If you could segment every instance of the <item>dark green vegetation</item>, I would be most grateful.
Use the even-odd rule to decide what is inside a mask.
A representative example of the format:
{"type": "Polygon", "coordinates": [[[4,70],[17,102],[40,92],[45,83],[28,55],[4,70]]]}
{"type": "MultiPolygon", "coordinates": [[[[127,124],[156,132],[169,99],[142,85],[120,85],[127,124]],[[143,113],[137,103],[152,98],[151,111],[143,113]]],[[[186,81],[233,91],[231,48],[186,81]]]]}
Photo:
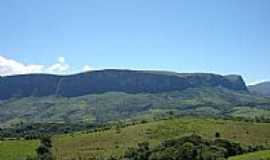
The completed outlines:
{"type": "Polygon", "coordinates": [[[50,137],[42,137],[41,139],[40,146],[36,149],[37,155],[37,159],[40,160],[52,160],[54,159],[53,157],[52,150],[52,146],[51,142],[52,144],[50,137]]]}
{"type": "Polygon", "coordinates": [[[41,74],[35,74],[14,76],[0,77],[0,100],[16,97],[25,97],[34,96],[38,97],[55,95],[59,96],[68,97],[82,96],[88,94],[93,94],[109,92],[113,91],[129,93],[156,93],[172,91],[180,91],[188,88],[207,87],[215,87],[219,86],[233,90],[247,91],[247,89],[244,82],[240,76],[233,75],[227,76],[223,76],[212,74],[204,74],[200,73],[196,74],[183,74],[170,72],[146,71],[118,70],[102,70],[100,71],[95,71],[66,76],[61,76],[41,74]]]}
{"type": "Polygon", "coordinates": [[[263,96],[270,97],[270,82],[262,82],[264,83],[260,83],[255,85],[248,86],[249,91],[254,94],[257,95],[263,96]]]}
{"type": "Polygon", "coordinates": [[[216,138],[212,140],[202,138],[201,136],[194,134],[189,136],[185,136],[180,138],[163,141],[160,145],[151,148],[147,142],[139,143],[137,147],[128,149],[120,159],[137,160],[207,160],[224,159],[233,156],[237,155],[242,154],[249,151],[242,148],[240,144],[224,139],[216,138]]]}
{"type": "Polygon", "coordinates": [[[72,133],[78,131],[85,131],[92,132],[98,127],[104,125],[96,125],[85,123],[42,123],[26,124],[22,123],[12,127],[0,129],[0,137],[5,138],[11,138],[9,137],[20,139],[18,138],[23,138],[27,140],[35,139],[39,139],[40,138],[44,135],[51,134],[49,135],[72,133]]]}

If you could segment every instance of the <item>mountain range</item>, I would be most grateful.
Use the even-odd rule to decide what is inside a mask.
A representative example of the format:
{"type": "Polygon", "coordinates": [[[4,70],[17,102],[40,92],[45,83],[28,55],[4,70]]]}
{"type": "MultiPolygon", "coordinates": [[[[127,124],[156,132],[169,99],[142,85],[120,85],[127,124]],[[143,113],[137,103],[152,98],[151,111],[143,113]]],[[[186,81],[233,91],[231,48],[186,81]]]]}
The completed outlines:
{"type": "Polygon", "coordinates": [[[65,76],[42,74],[32,74],[0,77],[0,126],[9,126],[23,122],[30,123],[40,122],[45,123],[52,122],[56,123],[84,121],[85,122],[95,123],[124,120],[125,119],[142,119],[153,118],[173,113],[174,114],[185,115],[189,114],[196,115],[227,116],[252,118],[259,117],[270,117],[270,99],[253,93],[246,85],[241,76],[237,75],[229,75],[225,76],[207,73],[181,73],[158,71],[149,71],[121,70],[112,69],[106,70],[94,71],[65,76]]]}
{"type": "Polygon", "coordinates": [[[100,71],[94,71],[65,76],[50,75],[44,74],[35,74],[1,77],[0,80],[0,99],[5,100],[14,97],[27,97],[31,96],[38,97],[54,95],[56,96],[71,97],[81,96],[89,94],[95,94],[109,92],[142,93],[158,93],[172,91],[180,91],[188,88],[209,87],[216,87],[218,86],[237,91],[247,91],[247,88],[241,76],[235,75],[223,76],[214,74],[200,73],[175,73],[171,72],[149,71],[118,70],[102,70],[100,71]]]}

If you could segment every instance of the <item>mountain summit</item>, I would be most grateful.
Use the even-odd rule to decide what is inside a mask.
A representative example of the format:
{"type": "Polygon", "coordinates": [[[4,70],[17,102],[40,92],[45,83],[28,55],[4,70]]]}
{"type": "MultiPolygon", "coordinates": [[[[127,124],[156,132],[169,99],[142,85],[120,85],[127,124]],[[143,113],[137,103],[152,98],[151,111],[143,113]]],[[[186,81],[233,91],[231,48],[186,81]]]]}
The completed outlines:
{"type": "Polygon", "coordinates": [[[14,97],[27,97],[31,96],[40,97],[53,95],[67,97],[74,97],[89,94],[93,94],[109,92],[113,91],[131,93],[157,93],[171,91],[180,91],[188,88],[209,87],[221,87],[232,90],[239,91],[247,91],[247,88],[241,76],[235,75],[224,76],[206,73],[180,73],[157,71],[146,71],[124,70],[108,69],[110,70],[103,70],[86,72],[77,74],[64,76],[44,74],[33,74],[2,77],[0,77],[0,99],[4,100],[14,97]]]}

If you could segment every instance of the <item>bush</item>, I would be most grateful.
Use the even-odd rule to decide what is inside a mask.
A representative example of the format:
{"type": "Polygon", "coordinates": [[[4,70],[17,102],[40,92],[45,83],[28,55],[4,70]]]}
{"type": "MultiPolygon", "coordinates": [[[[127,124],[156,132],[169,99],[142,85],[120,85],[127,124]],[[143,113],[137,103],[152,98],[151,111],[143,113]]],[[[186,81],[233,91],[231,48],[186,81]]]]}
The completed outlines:
{"type": "Polygon", "coordinates": [[[229,156],[237,155],[243,153],[243,150],[240,144],[224,139],[217,139],[211,140],[205,139],[198,135],[192,134],[193,135],[182,137],[183,138],[173,139],[167,140],[163,142],[158,146],[150,148],[148,142],[139,143],[136,148],[129,148],[125,153],[122,159],[129,160],[215,160],[220,159],[218,160],[223,160],[229,156]]]}
{"type": "Polygon", "coordinates": [[[51,141],[50,137],[44,137],[41,139],[40,146],[36,149],[37,155],[37,159],[40,160],[53,160],[53,157],[51,149],[52,147],[51,141]]]}

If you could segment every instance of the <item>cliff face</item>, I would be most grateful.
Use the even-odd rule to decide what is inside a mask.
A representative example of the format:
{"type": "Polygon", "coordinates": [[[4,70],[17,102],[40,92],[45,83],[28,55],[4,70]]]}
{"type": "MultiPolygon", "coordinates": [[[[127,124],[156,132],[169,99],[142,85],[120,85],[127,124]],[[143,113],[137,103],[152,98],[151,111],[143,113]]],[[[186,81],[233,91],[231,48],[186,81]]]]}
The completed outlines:
{"type": "Polygon", "coordinates": [[[81,96],[86,94],[101,93],[112,91],[119,91],[129,93],[156,93],[169,91],[182,90],[192,87],[222,87],[233,90],[243,91],[247,91],[247,88],[241,76],[234,75],[228,76],[223,76],[212,74],[200,73],[186,74],[166,72],[121,70],[103,70],[99,71],[95,71],[77,74],[75,75],[62,76],[41,74],[35,74],[12,76],[4,77],[0,78],[0,99],[8,99],[14,97],[43,96],[55,95],[67,97],[81,96]]]}
{"type": "Polygon", "coordinates": [[[61,77],[52,75],[38,74],[29,74],[29,75],[9,76],[0,78],[0,99],[8,99],[14,97],[20,97],[39,96],[46,96],[55,94],[56,88],[59,81],[61,77]]]}

